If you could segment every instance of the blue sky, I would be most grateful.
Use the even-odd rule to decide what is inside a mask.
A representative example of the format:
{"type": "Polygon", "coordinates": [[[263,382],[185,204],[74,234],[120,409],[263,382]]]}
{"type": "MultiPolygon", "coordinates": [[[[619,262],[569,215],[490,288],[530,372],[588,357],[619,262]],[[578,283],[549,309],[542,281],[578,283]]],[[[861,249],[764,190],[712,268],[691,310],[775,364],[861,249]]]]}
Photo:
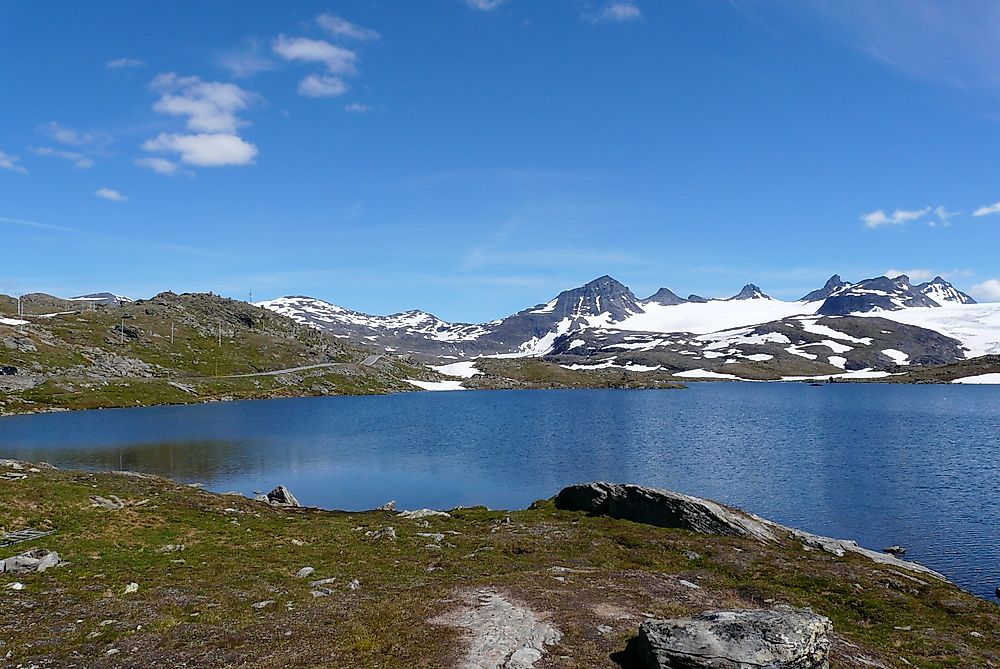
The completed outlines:
{"type": "Polygon", "coordinates": [[[940,273],[981,299],[1000,300],[1000,48],[995,47],[1000,11],[990,2],[751,0],[680,2],[605,0],[433,0],[409,2],[383,0],[45,3],[14,0],[0,4],[0,90],[4,91],[0,146],[0,293],[43,291],[62,295],[103,290],[144,298],[162,290],[209,291],[246,299],[305,293],[356,309],[385,314],[419,306],[449,320],[481,321],[505,315],[603,274],[612,274],[644,297],[663,285],[683,294],[729,295],[752,281],[776,297],[797,298],[837,271],[850,281],[895,270],[923,279],[940,273]]]}

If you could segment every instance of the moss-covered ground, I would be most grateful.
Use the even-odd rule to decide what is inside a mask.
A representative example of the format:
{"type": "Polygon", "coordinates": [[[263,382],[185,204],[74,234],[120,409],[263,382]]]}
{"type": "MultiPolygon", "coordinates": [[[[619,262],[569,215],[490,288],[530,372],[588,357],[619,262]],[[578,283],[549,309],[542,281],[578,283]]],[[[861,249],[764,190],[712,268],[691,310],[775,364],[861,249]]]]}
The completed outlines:
{"type": "Polygon", "coordinates": [[[41,466],[22,481],[0,480],[0,524],[5,532],[30,527],[57,530],[50,537],[0,550],[0,559],[37,546],[57,550],[68,563],[40,574],[0,576],[0,662],[13,667],[453,667],[463,651],[460,632],[428,621],[455,606],[457,592],[490,586],[546,615],[564,636],[537,667],[612,667],[644,616],[679,616],[719,607],[766,607],[781,603],[810,607],[832,619],[836,632],[833,667],[1000,667],[1000,609],[949,584],[876,564],[856,555],[843,558],[805,549],[791,540],[768,546],[751,540],[708,536],[555,510],[548,501],[526,511],[455,510],[451,518],[403,519],[384,511],[350,513],[305,509],[281,509],[234,495],[217,495],[162,479],[123,474],[58,471],[41,466]],[[118,511],[92,505],[91,496],[119,496],[127,505],[118,511]],[[314,597],[310,579],[332,578],[329,596],[314,597]],[[389,525],[396,529],[396,540],[365,535],[389,525]],[[307,580],[294,577],[306,565],[317,569],[307,580]],[[441,542],[417,533],[444,533],[441,542]],[[24,584],[22,591],[5,587],[16,581],[24,584]],[[129,583],[139,584],[136,592],[125,594],[129,583]],[[270,600],[275,603],[259,609],[252,604],[270,600]]]}

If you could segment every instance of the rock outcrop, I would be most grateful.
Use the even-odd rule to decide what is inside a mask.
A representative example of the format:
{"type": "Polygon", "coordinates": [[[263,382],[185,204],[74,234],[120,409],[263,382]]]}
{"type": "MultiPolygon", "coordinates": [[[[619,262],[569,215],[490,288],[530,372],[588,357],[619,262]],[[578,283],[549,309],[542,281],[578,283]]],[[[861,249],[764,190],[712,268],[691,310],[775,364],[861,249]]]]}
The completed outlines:
{"type": "Polygon", "coordinates": [[[300,507],[301,505],[289,489],[282,485],[279,485],[267,494],[265,501],[275,506],[300,507]]]}
{"type": "Polygon", "coordinates": [[[595,482],[570,486],[559,492],[554,501],[557,508],[664,527],[684,529],[701,533],[753,538],[765,542],[776,541],[780,538],[789,538],[800,542],[809,549],[818,549],[840,557],[848,553],[858,554],[880,563],[924,574],[946,581],[943,575],[922,565],[901,559],[896,556],[864,548],[852,540],[830,538],[785,526],[752,514],[731,510],[711,501],[671,491],[636,485],[595,482]]]}
{"type": "Polygon", "coordinates": [[[583,511],[593,515],[600,515],[664,527],[684,529],[701,533],[754,538],[763,541],[775,541],[776,537],[765,524],[754,518],[733,512],[713,502],[680,493],[630,484],[615,484],[603,482],[596,482],[565,487],[555,498],[556,507],[565,510],[583,511]]]}
{"type": "Polygon", "coordinates": [[[0,573],[18,574],[44,571],[59,564],[61,560],[57,552],[44,549],[34,549],[26,552],[0,561],[0,573]]]}
{"type": "Polygon", "coordinates": [[[544,656],[548,646],[558,643],[562,634],[525,605],[508,600],[503,594],[491,589],[483,589],[465,594],[462,608],[434,619],[434,623],[469,630],[465,660],[458,666],[462,669],[529,669],[544,656]]]}
{"type": "Polygon", "coordinates": [[[646,666],[655,669],[829,669],[831,621],[807,609],[797,609],[787,606],[779,606],[772,610],[738,610],[707,612],[689,619],[649,620],[642,623],[634,650],[646,666]]]}

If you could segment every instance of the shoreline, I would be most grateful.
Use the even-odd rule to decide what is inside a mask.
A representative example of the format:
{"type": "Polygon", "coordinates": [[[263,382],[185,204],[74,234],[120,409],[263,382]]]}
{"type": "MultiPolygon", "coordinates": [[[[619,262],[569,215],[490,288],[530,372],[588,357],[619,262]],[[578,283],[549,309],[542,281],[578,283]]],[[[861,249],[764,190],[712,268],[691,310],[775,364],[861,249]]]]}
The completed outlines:
{"type": "Polygon", "coordinates": [[[24,479],[0,482],[0,524],[8,530],[28,526],[55,533],[4,549],[3,558],[35,547],[57,551],[62,563],[39,574],[1,575],[0,634],[12,663],[50,667],[72,664],[94,667],[273,665],[382,667],[457,666],[479,628],[457,628],[439,623],[481,600],[477,592],[529,610],[560,633],[546,653],[576,666],[614,667],[608,658],[624,651],[643,620],[683,616],[723,608],[809,607],[833,622],[831,660],[839,667],[898,666],[900,656],[916,666],[941,666],[942,658],[961,657],[978,666],[996,661],[1000,608],[926,572],[821,545],[828,540],[790,530],[741,511],[666,491],[658,504],[677,498],[711,508],[716,517],[746,527],[748,532],[663,526],[630,520],[609,509],[574,510],[561,494],[523,510],[501,511],[476,507],[410,514],[390,509],[348,512],[286,506],[198,489],[155,476],[61,470],[23,465],[24,479]],[[28,495],[36,502],[30,507],[17,503],[28,495]]]}

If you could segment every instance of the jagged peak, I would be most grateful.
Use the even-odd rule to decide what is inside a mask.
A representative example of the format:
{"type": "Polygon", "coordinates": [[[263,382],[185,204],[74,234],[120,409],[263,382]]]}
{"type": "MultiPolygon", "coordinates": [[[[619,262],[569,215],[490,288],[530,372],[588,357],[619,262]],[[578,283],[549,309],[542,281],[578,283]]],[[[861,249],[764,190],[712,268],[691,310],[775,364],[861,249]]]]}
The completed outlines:
{"type": "Polygon", "coordinates": [[[755,299],[772,299],[768,295],[763,292],[759,287],[752,283],[748,283],[742,288],[740,292],[727,300],[727,301],[731,301],[755,299]]]}
{"type": "Polygon", "coordinates": [[[688,302],[689,300],[682,298],[668,288],[660,287],[655,293],[641,302],[648,303],[655,303],[667,306],[671,306],[688,302]]]}

